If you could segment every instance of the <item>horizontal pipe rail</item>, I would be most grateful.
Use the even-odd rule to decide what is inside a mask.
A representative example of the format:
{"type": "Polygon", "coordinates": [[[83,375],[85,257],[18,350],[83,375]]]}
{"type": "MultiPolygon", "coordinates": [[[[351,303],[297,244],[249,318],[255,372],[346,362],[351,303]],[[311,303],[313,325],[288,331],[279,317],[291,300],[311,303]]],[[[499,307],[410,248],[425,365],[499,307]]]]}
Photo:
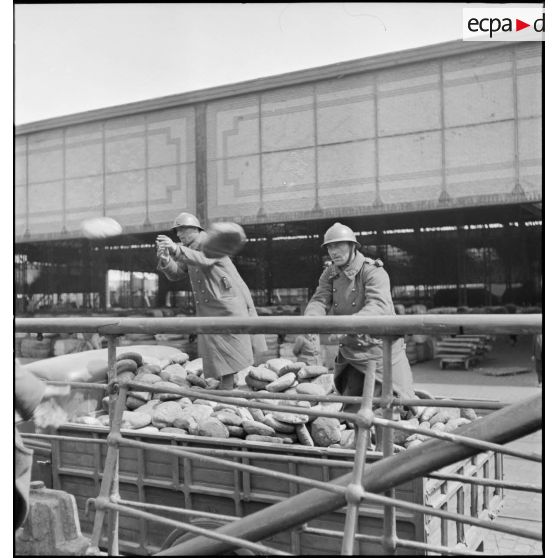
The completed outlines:
{"type": "Polygon", "coordinates": [[[379,494],[373,494],[366,491],[362,497],[365,501],[387,505],[393,505],[404,509],[455,521],[465,523],[479,527],[484,528],[535,540],[542,540],[542,533],[520,528],[516,526],[507,525],[499,522],[487,520],[483,520],[461,514],[433,508],[414,503],[387,497],[379,494]]]}
{"type": "Polygon", "coordinates": [[[456,555],[473,556],[486,556],[485,552],[481,552],[463,549],[458,549],[454,547],[447,547],[428,544],[430,543],[422,543],[405,539],[396,538],[398,547],[436,552],[442,554],[456,555]]]}
{"type": "Polygon", "coordinates": [[[44,380],[46,384],[53,385],[66,385],[71,387],[94,390],[98,389],[99,390],[105,390],[108,388],[108,384],[88,382],[75,382],[71,381],[51,380],[44,380]]]}
{"type": "MultiPolygon", "coordinates": [[[[483,479],[475,477],[469,477],[462,475],[435,473],[431,473],[425,476],[435,479],[444,480],[450,480],[486,486],[497,487],[521,491],[536,492],[542,492],[542,487],[529,484],[483,479]]],[[[262,459],[271,458],[269,453],[238,450],[187,447],[187,451],[203,455],[245,458],[246,457],[262,459]]],[[[92,443],[103,444],[107,440],[103,438],[95,438],[33,433],[22,433],[21,436],[25,439],[40,439],[92,443]]],[[[324,458],[311,458],[304,456],[273,454],[273,461],[298,462],[310,465],[324,465],[324,458]]],[[[353,466],[352,462],[327,458],[327,466],[332,466],[351,469],[353,466]]],[[[370,450],[367,455],[376,459],[382,453],[370,450]]],[[[124,429],[127,434],[133,433],[133,429],[124,429]]],[[[105,429],[108,435],[108,427],[98,427],[105,429]]],[[[285,446],[286,451],[289,446],[285,446]]]]}
{"type": "MultiPolygon", "coordinates": [[[[177,446],[178,448],[185,447],[190,452],[206,455],[244,458],[269,459],[272,457],[273,461],[282,461],[290,463],[300,463],[310,465],[325,465],[343,468],[352,469],[353,465],[352,461],[346,461],[329,458],[325,459],[327,448],[313,448],[315,449],[324,449],[324,457],[320,457],[312,458],[305,456],[273,454],[263,452],[240,450],[201,448],[185,446],[177,446]]],[[[26,439],[49,439],[65,441],[92,443],[102,444],[106,443],[106,438],[73,437],[71,436],[31,433],[22,433],[21,436],[26,439]]],[[[367,455],[376,459],[381,457],[381,452],[369,451],[367,455]]],[[[127,430],[126,435],[134,432],[130,430],[127,430]]],[[[285,445],[285,450],[290,450],[289,446],[285,445]]],[[[187,435],[191,438],[196,438],[195,436],[187,435]]],[[[105,429],[106,432],[107,427],[98,427],[105,429]]],[[[143,435],[146,433],[137,433],[143,435]]],[[[153,434],[154,437],[159,435],[153,434]]],[[[88,431],[91,427],[87,427],[88,431]]]]}
{"type": "MultiPolygon", "coordinates": [[[[479,453],[479,449],[438,440],[429,440],[418,446],[366,466],[362,487],[369,492],[379,493],[408,481],[479,453]]],[[[336,494],[328,490],[311,489],[245,517],[218,530],[223,533],[233,533],[237,536],[251,540],[263,540],[279,532],[293,528],[323,514],[336,510],[345,504],[345,492],[336,494]]],[[[538,394],[490,414],[463,427],[463,433],[472,438],[504,444],[539,430],[542,424],[542,395],[538,394]]],[[[180,544],[156,555],[214,555],[232,550],[234,546],[197,536],[186,544],[180,544]]],[[[348,473],[329,483],[344,488],[351,482],[352,474],[348,473]]]]}
{"type": "Polygon", "coordinates": [[[178,529],[208,536],[224,542],[228,542],[247,549],[266,554],[277,555],[291,555],[291,554],[266,546],[228,535],[223,535],[215,531],[211,531],[188,523],[184,523],[146,512],[129,508],[125,506],[106,501],[98,497],[95,501],[96,508],[118,511],[120,513],[141,519],[145,519],[171,526],[178,529]]]}
{"type": "Polygon", "coordinates": [[[96,443],[103,443],[107,441],[103,438],[90,438],[73,436],[57,435],[50,434],[30,433],[20,433],[21,437],[25,439],[46,439],[73,442],[96,443]]]}
{"type": "MultiPolygon", "coordinates": [[[[542,455],[525,452],[504,447],[503,445],[474,439],[458,434],[428,429],[422,429],[415,427],[404,425],[400,422],[374,417],[373,424],[383,426],[388,426],[406,432],[416,433],[431,437],[477,448],[486,451],[492,451],[537,462],[542,462],[542,455]]],[[[464,426],[457,429],[462,430],[464,426]]]]}
{"type": "Polygon", "coordinates": [[[534,484],[519,483],[481,478],[477,477],[469,477],[464,475],[436,473],[431,473],[425,476],[433,479],[454,481],[497,488],[503,488],[513,490],[529,492],[542,493],[542,486],[532,485],[534,484]]]}
{"type": "MultiPolygon", "coordinates": [[[[408,406],[431,406],[457,408],[471,408],[487,410],[498,410],[509,404],[496,401],[490,401],[455,399],[439,399],[401,398],[393,397],[387,405],[391,407],[408,406]]],[[[330,394],[324,396],[305,394],[292,394],[274,393],[270,392],[265,394],[265,399],[293,400],[302,400],[314,402],[330,402],[353,403],[360,404],[362,396],[346,396],[330,394]]],[[[255,392],[248,392],[240,390],[230,390],[224,393],[216,390],[205,390],[197,392],[198,399],[212,399],[204,397],[205,394],[228,398],[237,397],[247,399],[262,399],[262,394],[255,392]]],[[[77,382],[58,380],[45,380],[47,384],[58,385],[67,385],[78,388],[87,389],[108,389],[108,384],[101,383],[77,382]]],[[[386,405],[383,397],[373,397],[373,403],[386,405]]]]}
{"type": "MultiPolygon", "coordinates": [[[[333,530],[305,526],[300,530],[304,533],[336,538],[344,538],[344,532],[333,530]]],[[[384,536],[376,536],[370,535],[366,536],[359,533],[354,533],[354,541],[363,540],[376,543],[383,544],[384,536]]]]}
{"type": "Polygon", "coordinates": [[[178,515],[190,516],[208,518],[228,522],[238,520],[240,517],[212,513],[208,512],[198,511],[184,508],[180,508],[149,503],[133,501],[119,498],[115,503],[125,506],[131,507],[146,508],[155,511],[162,511],[175,513],[178,515]]]}
{"type": "Polygon", "coordinates": [[[35,332],[48,333],[81,331],[89,333],[96,332],[103,334],[146,333],[198,333],[202,334],[221,333],[337,333],[368,333],[377,336],[403,335],[407,333],[420,334],[447,335],[469,333],[500,334],[536,334],[542,332],[542,314],[506,315],[476,315],[472,314],[446,315],[423,314],[406,316],[293,316],[253,317],[239,318],[235,317],[131,318],[100,317],[90,318],[15,318],[15,331],[20,332],[35,332]]]}

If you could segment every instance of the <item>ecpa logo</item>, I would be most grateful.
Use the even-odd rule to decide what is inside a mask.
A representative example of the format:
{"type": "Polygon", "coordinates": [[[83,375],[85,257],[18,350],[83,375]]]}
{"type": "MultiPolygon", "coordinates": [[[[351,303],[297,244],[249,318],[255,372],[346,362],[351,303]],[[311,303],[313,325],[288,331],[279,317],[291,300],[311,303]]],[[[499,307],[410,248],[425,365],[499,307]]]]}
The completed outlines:
{"type": "Polygon", "coordinates": [[[544,11],[542,6],[538,8],[521,8],[517,9],[497,8],[482,9],[468,8],[463,9],[463,41],[544,41],[544,11]]]}

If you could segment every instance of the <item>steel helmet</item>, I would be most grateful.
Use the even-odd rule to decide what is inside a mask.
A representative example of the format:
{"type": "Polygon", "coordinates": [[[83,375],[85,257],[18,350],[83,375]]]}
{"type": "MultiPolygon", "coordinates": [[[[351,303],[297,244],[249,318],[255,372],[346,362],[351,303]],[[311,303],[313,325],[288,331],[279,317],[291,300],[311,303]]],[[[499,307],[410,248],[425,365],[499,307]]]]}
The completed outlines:
{"type": "Polygon", "coordinates": [[[204,230],[201,226],[199,221],[197,217],[192,214],[185,212],[178,215],[175,219],[172,228],[174,229],[180,226],[193,227],[197,228],[202,231],[204,230]]]}
{"type": "Polygon", "coordinates": [[[355,235],[352,229],[338,222],[336,222],[328,229],[324,235],[324,241],[321,246],[323,247],[329,244],[336,242],[348,242],[356,244],[360,248],[360,243],[356,239],[355,235]]]}

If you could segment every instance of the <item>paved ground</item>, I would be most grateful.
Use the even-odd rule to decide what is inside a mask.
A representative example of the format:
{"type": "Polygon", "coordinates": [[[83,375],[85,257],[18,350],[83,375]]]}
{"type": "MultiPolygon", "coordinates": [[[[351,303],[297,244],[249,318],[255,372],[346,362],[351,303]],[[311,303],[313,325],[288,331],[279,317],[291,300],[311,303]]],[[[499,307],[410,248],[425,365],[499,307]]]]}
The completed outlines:
{"type": "MultiPolygon", "coordinates": [[[[511,346],[506,336],[497,338],[493,349],[478,367],[466,371],[455,369],[440,370],[437,361],[419,363],[413,366],[415,384],[436,396],[443,396],[461,398],[498,400],[506,402],[517,401],[541,392],[531,359],[531,337],[519,337],[516,346],[511,346]],[[489,376],[481,374],[483,368],[498,368],[502,370],[523,369],[528,372],[512,375],[489,376]]],[[[497,520],[510,525],[538,532],[542,532],[542,495],[535,493],[506,490],[502,509],[497,520]]],[[[484,551],[488,554],[497,555],[543,555],[543,546],[541,542],[502,533],[491,531],[486,534],[484,551]]],[[[542,464],[509,456],[504,456],[504,475],[506,481],[542,485],[542,464]]],[[[527,452],[542,453],[542,435],[540,431],[514,442],[508,446],[527,452]]]]}

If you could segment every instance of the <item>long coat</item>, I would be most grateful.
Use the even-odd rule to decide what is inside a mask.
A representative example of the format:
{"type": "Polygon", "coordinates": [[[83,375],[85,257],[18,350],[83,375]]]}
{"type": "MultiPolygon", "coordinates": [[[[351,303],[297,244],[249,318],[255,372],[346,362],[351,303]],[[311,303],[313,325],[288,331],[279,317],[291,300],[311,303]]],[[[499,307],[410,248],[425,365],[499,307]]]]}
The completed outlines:
{"type": "MultiPolygon", "coordinates": [[[[157,267],[170,281],[177,281],[189,277],[195,301],[197,317],[229,316],[244,317],[257,315],[250,292],[230,258],[226,257],[216,259],[208,258],[199,250],[206,233],[202,231],[197,240],[188,247],[178,243],[178,253],[165,265],[160,259],[157,267]]],[[[234,334],[198,335],[198,351],[203,360],[204,373],[206,377],[219,378],[226,375],[233,374],[254,363],[253,348],[263,352],[266,348],[264,335],[251,336],[247,334],[234,334]]]]}
{"type": "MultiPolygon", "coordinates": [[[[304,315],[324,315],[330,313],[334,315],[395,315],[391,294],[389,277],[380,260],[371,260],[358,251],[348,266],[342,269],[333,264],[327,266],[320,277],[318,286],[305,311],[304,315]]],[[[383,362],[382,339],[373,337],[367,334],[346,334],[339,338],[339,351],[334,369],[334,380],[338,391],[342,392],[344,383],[343,373],[349,364],[365,374],[370,371],[372,362],[376,363],[376,380],[383,381],[383,362]]],[[[392,343],[392,377],[395,391],[405,397],[413,397],[412,375],[406,355],[404,340],[400,338],[392,343]]]]}

